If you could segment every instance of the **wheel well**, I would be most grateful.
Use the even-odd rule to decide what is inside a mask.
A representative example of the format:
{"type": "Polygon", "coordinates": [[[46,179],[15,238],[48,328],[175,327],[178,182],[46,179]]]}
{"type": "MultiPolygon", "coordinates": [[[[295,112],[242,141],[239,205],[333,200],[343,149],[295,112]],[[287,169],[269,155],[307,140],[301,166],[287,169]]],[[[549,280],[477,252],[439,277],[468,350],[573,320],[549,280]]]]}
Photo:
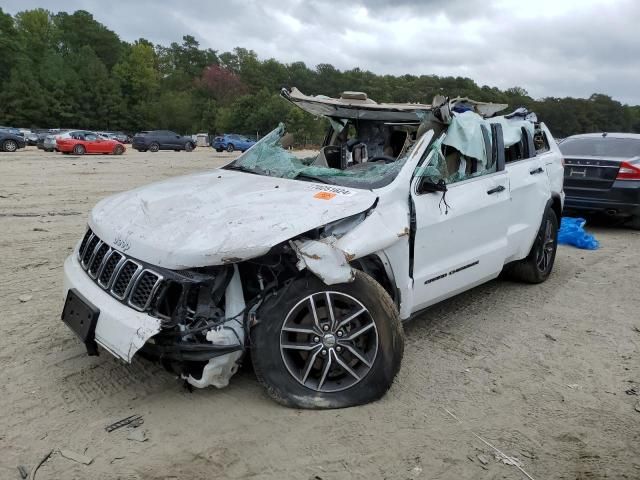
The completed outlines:
{"type": "Polygon", "coordinates": [[[551,207],[554,212],[556,215],[559,224],[562,216],[562,204],[559,195],[553,195],[551,201],[551,207]]]}
{"type": "Polygon", "coordinates": [[[399,292],[395,285],[391,272],[388,271],[383,262],[377,254],[372,254],[352,261],[351,264],[354,268],[367,274],[380,284],[389,295],[396,305],[398,305],[400,300],[399,296],[399,292]]]}

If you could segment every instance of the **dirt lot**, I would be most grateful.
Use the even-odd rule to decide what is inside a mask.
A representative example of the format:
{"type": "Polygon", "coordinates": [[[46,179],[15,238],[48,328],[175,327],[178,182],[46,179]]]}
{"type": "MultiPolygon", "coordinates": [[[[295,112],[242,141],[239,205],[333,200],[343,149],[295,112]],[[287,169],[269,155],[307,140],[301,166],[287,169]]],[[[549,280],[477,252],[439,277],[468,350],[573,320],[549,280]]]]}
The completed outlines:
{"type": "Polygon", "coordinates": [[[0,313],[0,479],[18,478],[17,464],[32,466],[52,449],[69,449],[95,458],[87,467],[55,454],[39,469],[37,479],[194,479],[199,478],[314,479],[527,479],[517,467],[502,463],[474,433],[510,456],[517,457],[532,479],[640,479],[640,397],[630,389],[640,392],[640,247],[640,234],[624,229],[594,228],[603,248],[594,252],[560,247],[554,273],[547,283],[534,287],[497,280],[447,301],[406,325],[406,348],[402,369],[388,396],[375,404],[338,411],[299,411],[282,408],[269,400],[259,387],[250,368],[244,368],[224,391],[211,388],[188,393],[177,378],[142,360],[128,366],[106,355],[87,357],[81,344],[60,320],[63,261],[83,233],[87,212],[100,197],[168,177],[218,166],[231,156],[202,148],[193,153],[128,153],[121,157],[78,157],[47,154],[31,148],[14,154],[0,153],[0,260],[2,267],[0,313]],[[127,428],[106,434],[105,425],[134,413],[143,415],[148,442],[127,441],[127,428]]]}

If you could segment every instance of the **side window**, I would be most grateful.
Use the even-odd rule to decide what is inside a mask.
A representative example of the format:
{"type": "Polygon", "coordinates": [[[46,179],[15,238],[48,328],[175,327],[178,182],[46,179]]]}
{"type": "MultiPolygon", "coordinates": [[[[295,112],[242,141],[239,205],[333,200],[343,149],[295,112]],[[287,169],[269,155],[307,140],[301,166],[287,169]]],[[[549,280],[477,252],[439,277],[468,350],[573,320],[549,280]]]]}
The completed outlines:
{"type": "Polygon", "coordinates": [[[535,157],[535,151],[533,138],[531,132],[524,127],[521,127],[520,132],[520,138],[518,142],[505,148],[505,163],[507,164],[530,158],[535,157]]]}
{"type": "Polygon", "coordinates": [[[550,145],[546,133],[537,126],[535,134],[533,138],[536,152],[537,155],[542,154],[548,152],[550,149],[550,145]]]}
{"type": "Polygon", "coordinates": [[[448,185],[469,179],[497,172],[497,165],[493,160],[488,137],[483,134],[484,140],[480,138],[475,139],[476,145],[463,144],[458,147],[446,144],[446,135],[435,141],[426,152],[432,155],[426,166],[420,167],[416,174],[434,183],[443,182],[448,185]],[[467,153],[463,153],[463,148],[467,153]]]}

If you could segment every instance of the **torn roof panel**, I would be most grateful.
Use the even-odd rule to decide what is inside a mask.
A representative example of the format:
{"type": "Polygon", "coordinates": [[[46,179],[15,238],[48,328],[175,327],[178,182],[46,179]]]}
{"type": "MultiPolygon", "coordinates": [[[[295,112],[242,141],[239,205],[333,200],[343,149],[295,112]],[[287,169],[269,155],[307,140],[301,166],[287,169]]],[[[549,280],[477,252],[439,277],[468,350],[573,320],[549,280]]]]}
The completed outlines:
{"type": "Polygon", "coordinates": [[[459,97],[452,99],[440,96],[435,98],[433,104],[407,103],[378,103],[368,97],[362,92],[344,92],[340,98],[333,98],[322,95],[314,96],[305,95],[294,87],[290,90],[282,89],[281,93],[283,97],[307,112],[317,116],[334,117],[344,119],[360,119],[399,122],[418,122],[425,118],[425,113],[434,111],[444,106],[450,111],[456,107],[468,109],[486,117],[505,109],[509,105],[480,102],[464,97],[459,97]]]}

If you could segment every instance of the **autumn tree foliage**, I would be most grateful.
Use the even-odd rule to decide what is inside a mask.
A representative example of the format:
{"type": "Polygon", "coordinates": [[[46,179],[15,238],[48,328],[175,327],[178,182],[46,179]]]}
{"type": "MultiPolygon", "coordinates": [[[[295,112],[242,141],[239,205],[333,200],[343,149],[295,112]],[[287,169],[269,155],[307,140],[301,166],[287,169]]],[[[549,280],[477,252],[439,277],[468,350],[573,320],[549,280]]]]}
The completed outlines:
{"type": "Polygon", "coordinates": [[[235,98],[248,93],[248,89],[241,79],[239,75],[228,69],[219,65],[209,65],[204,70],[201,76],[197,81],[197,86],[202,89],[207,93],[221,105],[229,104],[235,98]]]}

